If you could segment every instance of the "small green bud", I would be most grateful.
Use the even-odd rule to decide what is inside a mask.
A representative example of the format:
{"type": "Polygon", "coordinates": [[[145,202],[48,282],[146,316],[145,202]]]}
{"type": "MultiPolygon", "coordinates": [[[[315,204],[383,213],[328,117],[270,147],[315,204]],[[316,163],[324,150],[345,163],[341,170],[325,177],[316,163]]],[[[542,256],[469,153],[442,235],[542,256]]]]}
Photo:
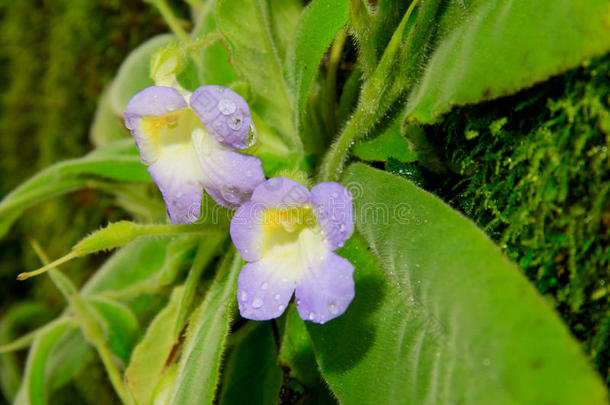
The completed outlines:
{"type": "Polygon", "coordinates": [[[160,86],[179,87],[177,77],[182,71],[186,62],[186,56],[183,47],[177,43],[171,43],[159,50],[152,55],[150,68],[151,76],[156,85],[160,86]]]}

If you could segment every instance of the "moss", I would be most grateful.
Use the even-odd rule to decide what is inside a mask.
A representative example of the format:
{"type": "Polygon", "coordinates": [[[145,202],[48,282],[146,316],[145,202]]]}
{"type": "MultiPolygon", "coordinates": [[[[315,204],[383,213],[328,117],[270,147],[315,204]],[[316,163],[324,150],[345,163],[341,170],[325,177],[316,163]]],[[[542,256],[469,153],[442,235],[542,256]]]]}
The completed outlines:
{"type": "Polygon", "coordinates": [[[437,148],[441,158],[453,171],[453,176],[433,177],[434,191],[470,217],[500,245],[506,254],[520,266],[541,292],[550,298],[576,337],[580,340],[600,372],[609,382],[610,352],[610,293],[608,285],[610,272],[610,94],[610,55],[512,97],[454,110],[440,123],[428,129],[428,137],[437,148]]]}

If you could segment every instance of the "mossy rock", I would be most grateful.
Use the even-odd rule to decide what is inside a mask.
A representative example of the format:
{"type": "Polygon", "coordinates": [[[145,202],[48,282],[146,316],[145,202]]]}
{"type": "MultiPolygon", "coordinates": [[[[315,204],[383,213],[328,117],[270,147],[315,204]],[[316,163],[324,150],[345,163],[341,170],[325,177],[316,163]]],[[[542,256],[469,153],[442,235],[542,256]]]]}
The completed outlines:
{"type": "Polygon", "coordinates": [[[427,129],[428,140],[435,146],[439,157],[445,164],[447,172],[441,176],[428,173],[427,187],[471,218],[497,242],[508,256],[518,264],[541,292],[550,299],[590,356],[604,378],[609,382],[610,352],[610,151],[610,54],[583,67],[513,96],[494,101],[457,109],[446,116],[442,122],[427,129]]]}

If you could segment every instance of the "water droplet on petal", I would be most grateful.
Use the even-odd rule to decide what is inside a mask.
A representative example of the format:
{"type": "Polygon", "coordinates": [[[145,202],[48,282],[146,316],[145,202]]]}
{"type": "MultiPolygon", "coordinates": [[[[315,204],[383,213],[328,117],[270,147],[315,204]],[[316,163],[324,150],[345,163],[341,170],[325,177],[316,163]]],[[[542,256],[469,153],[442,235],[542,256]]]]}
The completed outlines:
{"type": "Polygon", "coordinates": [[[284,305],[279,305],[278,308],[279,311],[283,311],[284,309],[284,305]]]}
{"type": "Polygon", "coordinates": [[[268,284],[267,282],[263,282],[261,286],[261,289],[266,290],[268,288],[268,284]]]}
{"type": "Polygon", "coordinates": [[[334,315],[338,314],[339,310],[339,308],[334,304],[330,304],[328,309],[330,313],[334,315]]]}
{"type": "Polygon", "coordinates": [[[249,147],[255,144],[257,140],[257,132],[256,128],[252,122],[249,127],[249,133],[248,142],[247,146],[249,147]]]}
{"type": "Polygon", "coordinates": [[[235,112],[237,107],[233,101],[226,99],[221,99],[218,103],[218,108],[221,113],[225,115],[229,115],[234,113],[235,112]]]}
{"type": "Polygon", "coordinates": [[[263,300],[261,298],[257,297],[252,302],[252,307],[256,309],[256,308],[260,308],[263,304],[263,300]]]}
{"type": "Polygon", "coordinates": [[[338,198],[338,193],[336,192],[334,192],[330,195],[334,198],[338,198]]]}
{"type": "Polygon", "coordinates": [[[240,295],[240,297],[242,301],[246,301],[248,299],[248,295],[246,291],[242,291],[240,295]]]}
{"type": "Polygon", "coordinates": [[[300,299],[297,299],[295,302],[297,306],[300,305],[301,301],[300,299]]]}
{"type": "Polygon", "coordinates": [[[279,301],[281,297],[280,294],[276,294],[274,298],[279,301]]]}
{"type": "Polygon", "coordinates": [[[342,232],[345,231],[345,225],[341,224],[339,229],[341,233],[342,232]]]}
{"type": "Polygon", "coordinates": [[[228,118],[228,125],[232,130],[237,131],[241,128],[243,124],[243,120],[240,118],[238,117],[228,118]]]}
{"type": "Polygon", "coordinates": [[[309,321],[310,320],[314,320],[315,316],[315,313],[314,312],[310,312],[308,316],[309,321]]]}

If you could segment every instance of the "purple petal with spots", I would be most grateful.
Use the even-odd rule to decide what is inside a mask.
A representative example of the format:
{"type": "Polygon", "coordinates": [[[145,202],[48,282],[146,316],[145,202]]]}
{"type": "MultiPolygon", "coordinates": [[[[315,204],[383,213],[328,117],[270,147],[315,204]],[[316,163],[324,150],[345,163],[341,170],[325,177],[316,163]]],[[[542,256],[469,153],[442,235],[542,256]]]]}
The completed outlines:
{"type": "Polygon", "coordinates": [[[200,215],[200,211],[202,195],[202,188],[199,183],[200,171],[199,163],[194,152],[190,150],[184,150],[179,156],[173,155],[162,155],[156,162],[149,166],[148,171],[159,188],[165,202],[170,220],[173,225],[192,223],[196,221],[200,215]]]}
{"type": "Polygon", "coordinates": [[[318,266],[310,269],[296,289],[295,294],[297,307],[299,314],[303,320],[307,320],[317,323],[324,323],[343,314],[351,302],[354,296],[353,266],[347,259],[330,252],[326,259],[318,266]]]}
{"type": "Polygon", "coordinates": [[[231,209],[237,208],[249,200],[254,189],[260,184],[265,181],[265,178],[260,159],[251,155],[223,149],[218,149],[209,154],[198,153],[199,160],[203,174],[202,184],[208,193],[218,204],[231,209]]]}
{"type": "Polygon", "coordinates": [[[249,146],[250,126],[252,122],[249,107],[246,101],[238,94],[229,88],[215,85],[202,86],[195,90],[190,99],[190,104],[192,108],[206,128],[216,139],[220,143],[226,147],[233,149],[243,149],[249,146]]]}
{"type": "Polygon", "coordinates": [[[236,212],[231,221],[230,230],[230,235],[235,246],[240,252],[245,260],[250,261],[255,261],[261,259],[263,253],[264,243],[264,232],[261,219],[264,208],[261,204],[250,202],[245,202],[236,212]]]}
{"type": "Polygon", "coordinates": [[[239,275],[237,296],[240,313],[242,317],[254,320],[266,320],[279,317],[284,311],[292,295],[295,288],[294,282],[279,277],[277,270],[265,265],[264,260],[246,264],[239,275]]]}
{"type": "Polygon", "coordinates": [[[158,156],[154,140],[150,138],[149,134],[144,133],[140,127],[142,118],[151,117],[162,117],[171,113],[188,107],[187,102],[177,90],[171,87],[154,86],[150,86],[133,96],[127,105],[124,114],[125,125],[131,131],[140,152],[141,159],[144,164],[149,164],[155,161],[158,156]]]}
{"type": "Polygon", "coordinates": [[[345,187],[338,183],[334,182],[329,182],[316,185],[311,191],[311,200],[318,222],[331,246],[332,250],[342,247],[347,239],[352,235],[354,226],[353,213],[353,205],[351,193],[345,187]]]}
{"type": "Polygon", "coordinates": [[[287,178],[281,177],[276,177],[270,179],[256,187],[252,195],[252,201],[261,204],[265,207],[274,208],[280,208],[301,206],[310,202],[310,192],[306,187],[299,183],[287,178]]]}

